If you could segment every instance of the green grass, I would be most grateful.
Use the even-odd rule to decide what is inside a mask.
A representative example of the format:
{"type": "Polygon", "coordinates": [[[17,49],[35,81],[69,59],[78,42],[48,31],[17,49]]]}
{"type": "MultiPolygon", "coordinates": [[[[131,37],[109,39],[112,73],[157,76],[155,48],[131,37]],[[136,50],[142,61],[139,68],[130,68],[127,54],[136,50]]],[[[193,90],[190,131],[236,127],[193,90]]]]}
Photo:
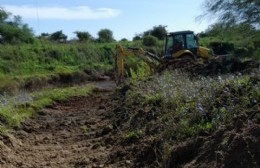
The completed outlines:
{"type": "Polygon", "coordinates": [[[70,75],[88,70],[92,71],[109,72],[113,70],[114,54],[115,43],[108,43],[104,44],[87,42],[85,43],[75,43],[65,44],[53,43],[46,41],[37,41],[32,44],[8,45],[9,44],[0,45],[0,95],[4,92],[11,93],[15,93],[19,90],[24,88],[23,87],[28,81],[32,81],[46,83],[50,79],[61,74],[65,74],[70,75]]]}
{"type": "Polygon", "coordinates": [[[49,90],[45,90],[40,92],[33,93],[31,94],[32,98],[34,101],[32,105],[30,106],[36,109],[39,109],[46,106],[51,104],[56,101],[63,101],[68,99],[69,97],[74,96],[85,96],[90,93],[90,92],[93,87],[94,86],[80,87],[75,86],[75,87],[62,88],[58,88],[49,90]]]}
{"type": "Polygon", "coordinates": [[[10,128],[19,126],[21,122],[25,120],[26,118],[30,117],[41,109],[52,104],[54,103],[52,102],[62,101],[66,100],[73,96],[86,96],[92,91],[93,87],[92,85],[89,85],[85,86],[77,86],[64,88],[46,89],[42,91],[38,92],[28,93],[24,93],[15,97],[11,97],[7,96],[2,98],[2,102],[0,105],[0,120],[3,125],[1,126],[0,124],[2,130],[6,127],[10,127],[10,128]]]}
{"type": "Polygon", "coordinates": [[[259,70],[251,74],[239,76],[232,74],[228,74],[215,77],[191,77],[187,74],[176,71],[166,72],[160,76],[156,76],[148,81],[134,82],[132,85],[131,90],[126,94],[125,105],[126,113],[129,118],[127,122],[130,124],[130,128],[139,129],[145,129],[150,121],[146,120],[146,116],[149,118],[154,118],[158,124],[165,130],[159,133],[165,141],[173,139],[177,140],[181,140],[195,136],[202,132],[212,132],[220,125],[229,123],[236,115],[242,115],[248,111],[248,108],[254,108],[256,102],[260,102],[260,88],[258,80],[259,80],[259,70]]]}
{"type": "MultiPolygon", "coordinates": [[[[112,44],[85,43],[65,44],[55,44],[57,43],[50,44],[47,42],[39,44],[23,44],[19,46],[3,45],[0,46],[0,74],[8,76],[32,76],[42,74],[49,74],[67,72],[73,72],[81,70],[85,67],[89,67],[94,68],[93,64],[112,64],[113,60],[113,55],[114,45],[112,44]]],[[[96,68],[103,68],[100,66],[96,68]]]]}
{"type": "Polygon", "coordinates": [[[127,132],[122,136],[122,142],[127,142],[125,143],[129,142],[134,141],[138,139],[142,136],[143,132],[142,130],[137,130],[133,131],[127,132]]]}

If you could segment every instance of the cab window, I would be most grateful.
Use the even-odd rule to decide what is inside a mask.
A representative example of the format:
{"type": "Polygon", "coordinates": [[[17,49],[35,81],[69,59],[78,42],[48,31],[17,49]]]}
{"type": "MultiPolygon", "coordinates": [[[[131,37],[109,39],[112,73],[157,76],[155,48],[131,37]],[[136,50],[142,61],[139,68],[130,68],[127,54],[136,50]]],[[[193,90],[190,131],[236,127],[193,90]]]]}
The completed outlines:
{"type": "Polygon", "coordinates": [[[188,34],[186,35],[187,49],[190,49],[197,48],[197,44],[195,39],[194,34],[188,34]]]}
{"type": "Polygon", "coordinates": [[[172,36],[168,36],[166,40],[165,53],[167,54],[171,54],[172,53],[173,41],[173,37],[172,36]]]}
{"type": "Polygon", "coordinates": [[[179,34],[181,35],[175,35],[173,39],[173,51],[176,52],[183,49],[184,47],[184,40],[183,35],[179,34]]]}

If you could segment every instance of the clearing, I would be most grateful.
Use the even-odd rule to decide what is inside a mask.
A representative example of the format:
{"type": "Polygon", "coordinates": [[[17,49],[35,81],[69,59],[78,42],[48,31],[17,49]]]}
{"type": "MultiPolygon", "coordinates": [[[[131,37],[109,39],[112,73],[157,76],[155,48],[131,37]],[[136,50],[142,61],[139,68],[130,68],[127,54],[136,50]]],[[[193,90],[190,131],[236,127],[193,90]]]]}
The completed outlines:
{"type": "Polygon", "coordinates": [[[0,137],[3,144],[0,144],[1,152],[0,167],[83,167],[118,167],[119,165],[112,165],[107,164],[114,140],[114,135],[111,134],[112,129],[110,111],[108,104],[114,87],[114,83],[107,81],[96,83],[97,87],[93,94],[87,97],[73,97],[68,101],[57,103],[44,109],[34,117],[24,122],[21,128],[12,134],[8,134],[0,137]]]}

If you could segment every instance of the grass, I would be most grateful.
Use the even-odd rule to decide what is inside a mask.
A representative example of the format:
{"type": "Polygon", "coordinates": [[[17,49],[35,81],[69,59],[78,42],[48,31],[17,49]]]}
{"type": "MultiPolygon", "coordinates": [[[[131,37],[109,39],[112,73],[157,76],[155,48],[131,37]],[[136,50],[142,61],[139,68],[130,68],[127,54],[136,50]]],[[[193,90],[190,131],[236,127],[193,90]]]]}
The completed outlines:
{"type": "Polygon", "coordinates": [[[160,75],[155,75],[147,81],[135,81],[119,89],[119,96],[124,96],[119,98],[118,104],[123,105],[115,110],[116,116],[116,126],[124,131],[121,142],[130,145],[136,144],[144,141],[149,147],[155,151],[159,151],[157,158],[162,159],[159,164],[164,162],[169,158],[174,147],[180,143],[195,139],[199,136],[206,136],[210,135],[221,126],[230,124],[236,122],[236,118],[246,118],[244,122],[259,123],[259,117],[253,117],[259,109],[260,95],[260,73],[259,69],[255,69],[249,74],[228,74],[217,76],[190,76],[189,74],[178,71],[167,71],[160,75]],[[159,147],[154,146],[154,142],[158,142],[159,147]]]}
{"type": "Polygon", "coordinates": [[[179,72],[171,73],[168,72],[149,83],[143,84],[146,86],[144,87],[139,86],[141,95],[145,95],[148,102],[155,100],[157,101],[161,99],[162,104],[164,104],[166,110],[171,110],[165,112],[168,117],[168,122],[178,124],[175,126],[182,128],[184,131],[175,130],[180,134],[187,133],[188,137],[192,135],[196,135],[198,132],[216,127],[223,122],[229,122],[232,117],[241,109],[243,110],[252,105],[253,102],[260,102],[260,96],[255,94],[259,92],[259,84],[254,84],[249,75],[238,76],[230,74],[216,77],[215,78],[209,77],[205,77],[191,78],[187,75],[179,72]]]}
{"type": "Polygon", "coordinates": [[[22,88],[24,83],[37,78],[44,82],[54,76],[58,76],[60,74],[73,74],[77,72],[83,72],[84,70],[99,71],[108,72],[113,70],[113,53],[115,45],[114,43],[103,44],[97,43],[75,43],[65,44],[53,43],[46,41],[37,41],[32,44],[8,45],[9,44],[0,45],[0,93],[3,93],[5,91],[11,93],[22,88]]]}
{"type": "Polygon", "coordinates": [[[38,92],[26,93],[21,93],[18,95],[10,97],[11,96],[2,96],[0,100],[0,120],[3,125],[1,126],[0,124],[2,130],[3,130],[5,125],[10,128],[19,126],[21,122],[25,120],[26,118],[30,117],[43,108],[50,105],[54,102],[60,101],[64,101],[68,99],[73,96],[86,96],[92,91],[93,87],[92,85],[88,85],[86,86],[80,86],[82,87],[77,86],[64,88],[46,89],[42,91],[38,92]]]}
{"type": "Polygon", "coordinates": [[[88,127],[84,125],[85,126],[81,126],[81,129],[84,135],[87,135],[89,132],[89,128],[88,127]]]}
{"type": "Polygon", "coordinates": [[[125,143],[134,141],[138,139],[142,136],[143,133],[142,130],[134,130],[136,131],[132,131],[125,133],[122,137],[122,141],[125,142],[125,143]]]}
{"type": "MultiPolygon", "coordinates": [[[[173,146],[178,143],[202,134],[207,135],[211,133],[222,125],[228,124],[232,122],[236,116],[251,116],[254,114],[250,114],[259,108],[260,96],[260,73],[258,68],[250,74],[240,75],[242,74],[228,74],[212,77],[197,76],[195,77],[188,74],[177,71],[166,72],[160,76],[156,76],[146,81],[133,82],[129,88],[124,99],[121,99],[124,106],[121,110],[125,113],[117,112],[117,118],[124,120],[118,123],[118,127],[121,125],[129,131],[124,137],[123,141],[133,138],[138,138],[140,135],[136,133],[136,130],[143,130],[141,136],[155,137],[166,146],[173,146]]],[[[167,151],[161,151],[163,155],[167,155],[167,151]]],[[[162,156],[166,158],[167,156],[162,156]]]]}

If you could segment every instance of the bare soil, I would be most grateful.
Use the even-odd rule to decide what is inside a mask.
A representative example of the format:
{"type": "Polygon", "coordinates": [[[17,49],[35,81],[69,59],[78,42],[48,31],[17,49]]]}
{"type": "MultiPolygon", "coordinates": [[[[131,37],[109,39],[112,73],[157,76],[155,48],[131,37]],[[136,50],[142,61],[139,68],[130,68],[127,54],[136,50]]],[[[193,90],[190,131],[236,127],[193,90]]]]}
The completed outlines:
{"type": "Polygon", "coordinates": [[[98,87],[93,94],[87,97],[74,97],[67,101],[58,103],[44,109],[34,117],[24,122],[21,128],[10,134],[0,136],[0,167],[8,168],[13,167],[89,167],[126,167],[123,165],[118,165],[118,163],[108,164],[110,154],[113,149],[114,139],[115,139],[113,131],[110,106],[109,101],[113,90],[114,84],[110,82],[100,82],[96,84],[98,87]]]}

